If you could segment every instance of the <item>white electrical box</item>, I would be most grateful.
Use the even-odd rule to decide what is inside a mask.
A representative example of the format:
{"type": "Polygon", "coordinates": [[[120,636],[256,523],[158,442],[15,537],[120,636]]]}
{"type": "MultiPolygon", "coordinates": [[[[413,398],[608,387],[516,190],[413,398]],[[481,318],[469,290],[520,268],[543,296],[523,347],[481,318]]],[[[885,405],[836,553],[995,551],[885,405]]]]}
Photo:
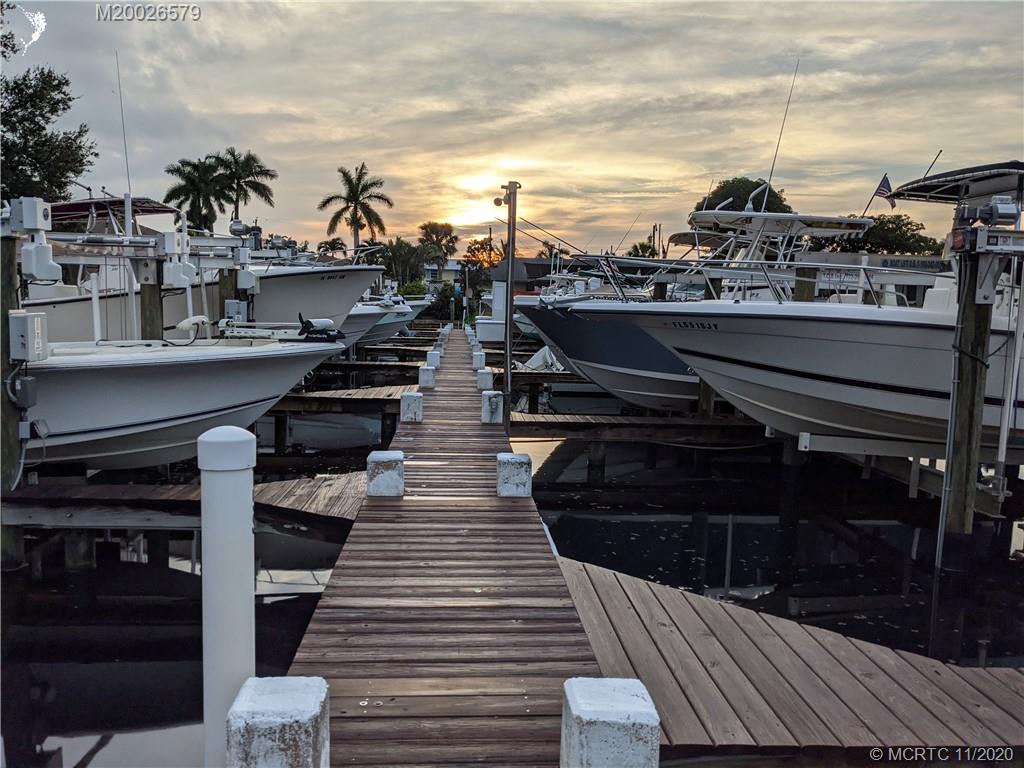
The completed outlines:
{"type": "Polygon", "coordinates": [[[247,314],[247,302],[235,300],[226,300],[224,303],[224,319],[231,320],[237,322],[247,322],[248,319],[247,314]]]}
{"type": "Polygon", "coordinates": [[[45,360],[48,356],[48,350],[45,313],[29,313],[22,310],[12,310],[9,314],[9,325],[10,357],[12,361],[23,362],[35,362],[45,360]]]}
{"type": "Polygon", "coordinates": [[[10,201],[10,223],[12,230],[19,232],[46,231],[51,229],[51,205],[40,198],[28,197],[22,197],[10,201]]]}

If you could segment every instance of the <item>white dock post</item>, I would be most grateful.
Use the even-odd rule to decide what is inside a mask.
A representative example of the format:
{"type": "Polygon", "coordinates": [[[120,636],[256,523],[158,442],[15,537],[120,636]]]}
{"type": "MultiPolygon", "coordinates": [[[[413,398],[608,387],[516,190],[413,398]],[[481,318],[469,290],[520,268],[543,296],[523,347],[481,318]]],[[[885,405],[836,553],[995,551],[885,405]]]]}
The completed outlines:
{"type": "Polygon", "coordinates": [[[476,371],[477,383],[478,388],[482,390],[489,390],[493,388],[493,373],[490,369],[484,368],[476,371]]]}
{"type": "Polygon", "coordinates": [[[445,353],[445,346],[443,342],[439,340],[439,341],[435,343],[433,349],[438,352],[441,357],[444,357],[445,353]]]}
{"type": "Polygon", "coordinates": [[[501,392],[490,390],[481,392],[481,423],[488,424],[499,424],[503,423],[503,397],[501,392]]]}
{"type": "Polygon", "coordinates": [[[560,759],[560,768],[657,768],[659,761],[660,719],[649,694],[643,683],[636,679],[596,678],[572,678],[564,682],[560,759]]]}
{"type": "Polygon", "coordinates": [[[486,366],[486,360],[485,353],[481,351],[474,351],[472,355],[472,366],[474,370],[480,370],[486,366]]]}
{"type": "Polygon", "coordinates": [[[440,366],[441,359],[441,354],[439,350],[435,349],[434,350],[428,351],[426,357],[426,367],[436,368],[440,366]]]}
{"type": "Polygon", "coordinates": [[[401,394],[400,405],[400,421],[404,423],[418,423],[423,421],[423,394],[416,392],[409,392],[401,394]]]}
{"type": "Polygon", "coordinates": [[[497,469],[496,476],[497,493],[498,497],[513,498],[528,498],[532,496],[532,461],[528,454],[505,452],[496,453],[497,469]]]}
{"type": "Polygon", "coordinates": [[[255,565],[253,523],[253,470],[256,460],[256,438],[251,432],[234,426],[220,426],[207,431],[198,438],[198,465],[201,471],[202,596],[204,766],[225,766],[226,746],[225,718],[243,683],[255,674],[255,565]]]}
{"type": "Polygon", "coordinates": [[[419,367],[418,371],[418,386],[422,389],[431,389],[435,387],[436,377],[436,367],[427,365],[419,367]]]}
{"type": "Polygon", "coordinates": [[[402,497],[404,493],[404,453],[400,451],[372,451],[367,458],[367,497],[402,497]]]}
{"type": "Polygon", "coordinates": [[[227,715],[226,727],[227,749],[226,768],[330,768],[329,690],[326,681],[319,677],[251,677],[244,683],[227,715]]]}

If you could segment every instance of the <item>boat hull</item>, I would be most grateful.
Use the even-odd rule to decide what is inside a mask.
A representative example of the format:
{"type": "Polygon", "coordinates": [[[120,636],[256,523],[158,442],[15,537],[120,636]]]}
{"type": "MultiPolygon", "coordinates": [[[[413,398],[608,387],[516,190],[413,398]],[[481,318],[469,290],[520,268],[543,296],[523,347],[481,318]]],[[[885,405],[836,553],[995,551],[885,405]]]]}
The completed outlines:
{"type": "MultiPolygon", "coordinates": [[[[953,331],[950,315],[915,309],[810,304],[804,305],[707,301],[636,308],[615,316],[628,319],[688,364],[738,409],[778,431],[915,442],[944,446],[948,421],[953,331]]],[[[993,330],[984,411],[984,444],[995,444],[1002,402],[1001,394],[1007,358],[1005,330],[993,330]]],[[[1014,421],[1015,440],[1024,436],[1024,405],[1018,398],[1014,421]]],[[[601,308],[577,311],[596,319],[605,315],[601,308]]],[[[1018,380],[1017,393],[1024,388],[1018,380]]]]}
{"type": "Polygon", "coordinates": [[[80,462],[94,468],[127,468],[152,466],[195,457],[197,438],[209,428],[225,425],[249,427],[312,368],[338,350],[334,344],[288,344],[251,347],[223,344],[203,348],[189,347],[122,355],[105,355],[89,364],[85,356],[54,356],[42,363],[29,366],[29,374],[37,379],[37,405],[28,411],[29,420],[43,422],[47,435],[29,440],[27,455],[28,462],[80,462]]]}
{"type": "Polygon", "coordinates": [[[583,302],[573,302],[565,306],[548,307],[517,305],[519,310],[535,325],[548,345],[569,363],[567,367],[620,399],[637,406],[661,410],[687,410],[698,396],[699,382],[692,369],[642,330],[631,323],[608,316],[592,321],[569,310],[573,306],[583,306],[583,302]]]}

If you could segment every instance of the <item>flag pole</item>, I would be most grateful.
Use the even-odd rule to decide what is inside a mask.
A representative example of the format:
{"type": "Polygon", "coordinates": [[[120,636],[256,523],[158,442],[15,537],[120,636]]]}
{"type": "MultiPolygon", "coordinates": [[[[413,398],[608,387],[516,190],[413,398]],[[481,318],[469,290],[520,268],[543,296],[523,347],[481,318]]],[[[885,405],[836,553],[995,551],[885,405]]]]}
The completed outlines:
{"type": "Polygon", "coordinates": [[[877,195],[877,187],[876,190],[869,199],[861,216],[862,219],[866,215],[869,208],[874,199],[877,195]]]}
{"type": "Polygon", "coordinates": [[[944,151],[940,148],[938,152],[930,165],[929,165],[922,178],[926,178],[934,166],[942,152],[944,151]]]}

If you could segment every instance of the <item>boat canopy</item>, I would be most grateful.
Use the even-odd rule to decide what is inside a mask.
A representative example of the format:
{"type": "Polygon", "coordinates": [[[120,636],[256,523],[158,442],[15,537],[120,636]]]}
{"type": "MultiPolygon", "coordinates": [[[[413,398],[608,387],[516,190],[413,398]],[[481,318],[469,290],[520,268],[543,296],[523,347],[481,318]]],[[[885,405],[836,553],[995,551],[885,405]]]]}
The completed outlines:
{"type": "MultiPolygon", "coordinates": [[[[52,221],[56,224],[84,224],[89,222],[91,218],[109,210],[116,216],[124,216],[124,202],[122,198],[104,197],[82,199],[52,203],[51,208],[52,221]]],[[[131,202],[132,216],[165,214],[174,215],[178,213],[177,209],[148,197],[132,197],[131,202]]]]}
{"type": "Polygon", "coordinates": [[[668,244],[673,245],[710,248],[716,249],[727,243],[729,238],[716,233],[688,231],[684,232],[673,233],[668,239],[668,244]]]}
{"type": "Polygon", "coordinates": [[[759,234],[798,236],[802,235],[835,237],[852,236],[861,236],[874,224],[871,218],[827,216],[769,212],[722,210],[701,210],[691,212],[688,222],[693,229],[714,231],[734,230],[755,236],[759,234]]]}
{"type": "Polygon", "coordinates": [[[1019,200],[1024,179],[1024,161],[1015,160],[964,168],[931,175],[902,184],[890,195],[894,199],[956,204],[962,201],[985,200],[994,195],[1009,195],[1019,200]]]}

